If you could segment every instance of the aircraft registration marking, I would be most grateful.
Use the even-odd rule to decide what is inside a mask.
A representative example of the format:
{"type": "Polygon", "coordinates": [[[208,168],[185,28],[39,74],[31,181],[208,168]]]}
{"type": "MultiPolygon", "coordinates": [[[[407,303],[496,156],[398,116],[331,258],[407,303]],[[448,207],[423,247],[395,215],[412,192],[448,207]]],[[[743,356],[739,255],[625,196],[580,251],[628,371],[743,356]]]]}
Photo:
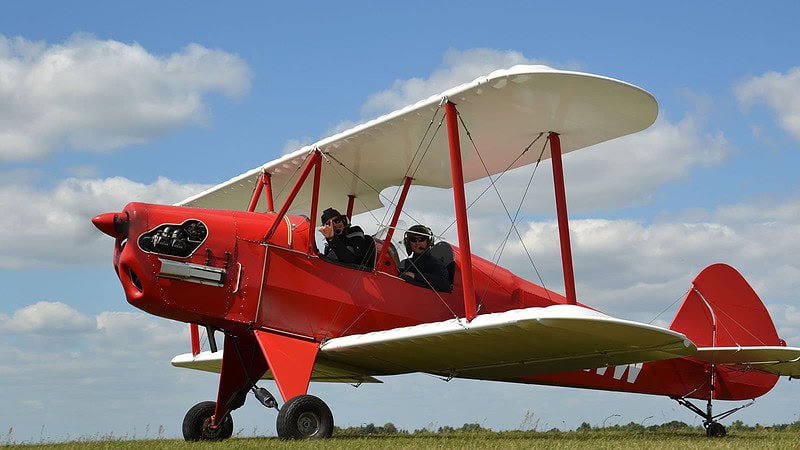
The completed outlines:
{"type": "MultiPolygon", "coordinates": [[[[625,377],[625,381],[631,384],[634,384],[639,375],[643,366],[643,363],[636,363],[624,365],[614,366],[613,378],[617,380],[622,380],[627,371],[627,377],[625,377]]],[[[595,369],[586,369],[587,372],[595,371],[598,376],[604,376],[608,368],[609,367],[599,367],[595,369]]]]}

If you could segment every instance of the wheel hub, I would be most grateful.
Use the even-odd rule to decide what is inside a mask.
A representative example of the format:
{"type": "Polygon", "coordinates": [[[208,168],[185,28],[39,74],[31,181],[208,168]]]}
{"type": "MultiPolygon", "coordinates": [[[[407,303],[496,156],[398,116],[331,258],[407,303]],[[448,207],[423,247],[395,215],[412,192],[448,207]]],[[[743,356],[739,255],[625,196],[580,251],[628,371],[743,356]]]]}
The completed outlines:
{"type": "Polygon", "coordinates": [[[297,421],[298,429],[303,435],[309,437],[315,435],[319,430],[320,424],[320,420],[318,416],[312,412],[304,412],[299,416],[297,421]]]}
{"type": "Polygon", "coordinates": [[[211,422],[211,416],[203,421],[202,430],[203,435],[210,439],[215,439],[221,434],[222,430],[222,424],[220,424],[216,427],[212,427],[211,422]]]}

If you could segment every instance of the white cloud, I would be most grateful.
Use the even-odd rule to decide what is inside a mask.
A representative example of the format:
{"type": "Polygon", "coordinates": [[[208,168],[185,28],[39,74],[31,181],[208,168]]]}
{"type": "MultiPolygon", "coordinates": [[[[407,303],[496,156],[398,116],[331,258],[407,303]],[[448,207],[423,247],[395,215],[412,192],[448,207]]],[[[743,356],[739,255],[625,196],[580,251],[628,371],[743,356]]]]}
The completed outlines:
{"type": "Polygon", "coordinates": [[[688,178],[693,167],[718,164],[726,158],[733,150],[722,133],[707,134],[700,130],[695,116],[688,115],[675,125],[667,120],[658,120],[655,125],[642,132],[598,145],[591,148],[569,154],[564,157],[565,173],[570,208],[579,211],[624,207],[648,203],[655,191],[665,184],[688,178]]]}
{"type": "Polygon", "coordinates": [[[366,115],[385,113],[409,105],[445,90],[487,74],[495,70],[509,67],[520,64],[545,64],[543,60],[531,59],[516,51],[502,51],[491,49],[480,48],[463,51],[450,50],[444,55],[443,66],[434,72],[426,79],[416,78],[394,81],[393,88],[371,95],[362,107],[362,112],[366,115]]]}
{"type": "Polygon", "coordinates": [[[89,331],[94,328],[94,321],[66,304],[59,302],[41,301],[15,311],[7,320],[0,316],[0,329],[13,332],[21,332],[42,334],[72,332],[79,333],[89,331]]]}
{"type": "Polygon", "coordinates": [[[753,77],[737,85],[734,90],[741,106],[745,109],[749,109],[753,104],[764,103],[771,109],[781,127],[795,139],[800,141],[800,66],[789,69],[786,73],[768,72],[760,76],[753,77]]]}
{"type": "Polygon", "coordinates": [[[286,155],[293,152],[298,150],[305,146],[309,145],[313,143],[312,139],[309,137],[304,137],[300,139],[291,139],[286,142],[281,152],[281,155],[286,155]]]}
{"type": "MultiPolygon", "coordinates": [[[[734,152],[724,135],[704,133],[699,129],[696,116],[688,115],[676,124],[662,119],[645,131],[567,154],[564,158],[565,185],[569,210],[571,214],[622,208],[650,204],[659,190],[665,185],[690,178],[694,167],[717,165],[734,152]]],[[[545,160],[538,168],[533,165],[525,166],[494,177],[496,187],[512,215],[527,190],[521,212],[528,214],[552,214],[555,210],[551,160],[545,160]],[[528,183],[535,169],[534,177],[529,189],[528,183]]],[[[470,210],[470,217],[498,217],[505,221],[506,214],[487,178],[465,185],[468,204],[481,197],[470,210]]],[[[414,187],[406,203],[422,209],[452,209],[452,190],[420,187],[414,187]]],[[[491,149],[479,149],[484,158],[491,157],[491,149]]],[[[383,192],[390,199],[394,192],[392,187],[383,192]]],[[[533,152],[542,150],[540,145],[533,152]]],[[[470,145],[466,151],[474,151],[470,145]]]]}
{"type": "Polygon", "coordinates": [[[207,94],[217,92],[229,97],[240,97],[250,89],[250,73],[246,63],[236,55],[191,44],[177,52],[166,56],[152,54],[138,44],[96,39],[89,35],[77,34],[60,44],[29,41],[21,37],[11,38],[0,35],[0,118],[0,161],[18,161],[35,159],[68,147],[78,150],[106,151],[124,146],[144,143],[188,124],[200,124],[209,121],[210,111],[204,99],[207,94]]]}
{"type": "Polygon", "coordinates": [[[20,309],[0,318],[5,343],[0,349],[0,377],[3,381],[4,404],[13,408],[13,414],[0,413],[0,422],[14,429],[13,439],[18,442],[34,439],[41,434],[51,439],[66,440],[98,436],[83,436],[89,429],[104,435],[113,432],[116,436],[145,437],[145,432],[151,438],[157,436],[161,424],[163,434],[172,437],[180,436],[180,418],[194,402],[213,397],[218,379],[213,375],[194,373],[170,367],[169,360],[176,354],[190,350],[188,326],[141,313],[107,311],[90,316],[59,302],[40,302],[20,309]],[[76,404],[96,405],[77,414],[76,404]],[[48,427],[40,431],[43,423],[48,427]],[[64,417],[72,418],[65,423],[64,417]]]}
{"type": "Polygon", "coordinates": [[[58,183],[52,191],[38,190],[31,185],[31,173],[11,173],[6,182],[0,183],[0,207],[5,213],[0,216],[0,268],[51,267],[72,264],[88,264],[107,263],[111,247],[108,237],[99,232],[91,223],[91,218],[100,213],[120,211],[130,200],[171,204],[207,188],[203,185],[180,184],[162,177],[149,184],[138,183],[122,177],[99,179],[69,178],[58,183]]]}
{"type": "Polygon", "coordinates": [[[103,312],[96,317],[98,335],[93,338],[97,351],[108,352],[118,356],[135,355],[141,356],[164,357],[164,348],[178,348],[183,345],[183,350],[188,351],[190,343],[187,333],[187,325],[154,317],[142,313],[120,312],[103,312]],[[131,342],[137,342],[136,346],[130,346],[131,342]]]}

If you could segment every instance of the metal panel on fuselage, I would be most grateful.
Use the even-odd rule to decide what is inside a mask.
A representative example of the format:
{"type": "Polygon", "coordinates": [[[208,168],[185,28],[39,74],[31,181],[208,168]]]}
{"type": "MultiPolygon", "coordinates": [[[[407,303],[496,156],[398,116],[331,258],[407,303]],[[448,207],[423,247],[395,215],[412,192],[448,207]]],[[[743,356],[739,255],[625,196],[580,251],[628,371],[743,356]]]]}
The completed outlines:
{"type": "Polygon", "coordinates": [[[129,303],[147,312],[164,317],[185,322],[208,323],[210,318],[219,320],[231,306],[231,279],[228,266],[232,263],[234,246],[234,215],[214,211],[189,208],[138,203],[131,203],[125,207],[125,212],[130,219],[129,237],[119,257],[121,278],[129,303]],[[166,235],[168,228],[175,229],[188,221],[199,223],[207,230],[207,234],[191,253],[186,256],[171,254],[169,245],[157,248],[142,246],[141,235],[160,230],[166,235]],[[162,274],[162,260],[173,261],[177,264],[194,265],[225,272],[221,285],[209,285],[182,279],[171,278],[162,274]]]}

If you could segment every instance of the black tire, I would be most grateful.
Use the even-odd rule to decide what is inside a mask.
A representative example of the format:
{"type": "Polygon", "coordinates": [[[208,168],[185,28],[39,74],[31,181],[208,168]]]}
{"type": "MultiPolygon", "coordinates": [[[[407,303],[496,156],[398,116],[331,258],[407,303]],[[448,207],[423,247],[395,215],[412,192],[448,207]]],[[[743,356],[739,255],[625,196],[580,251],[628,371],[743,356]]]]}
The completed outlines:
{"type": "Polygon", "coordinates": [[[212,401],[204,401],[193,406],[186,414],[182,426],[183,436],[186,441],[220,441],[231,437],[233,433],[233,419],[229,413],[220,425],[214,430],[210,429],[211,418],[215,413],[216,403],[212,401]]]}
{"type": "Polygon", "coordinates": [[[707,437],[722,437],[726,436],[726,431],[725,427],[721,424],[717,422],[711,422],[706,429],[707,437]]]}
{"type": "Polygon", "coordinates": [[[278,414],[276,426],[278,436],[283,439],[324,439],[332,436],[334,425],[332,413],[327,405],[320,398],[310,395],[300,395],[289,400],[281,408],[278,414]]]}

